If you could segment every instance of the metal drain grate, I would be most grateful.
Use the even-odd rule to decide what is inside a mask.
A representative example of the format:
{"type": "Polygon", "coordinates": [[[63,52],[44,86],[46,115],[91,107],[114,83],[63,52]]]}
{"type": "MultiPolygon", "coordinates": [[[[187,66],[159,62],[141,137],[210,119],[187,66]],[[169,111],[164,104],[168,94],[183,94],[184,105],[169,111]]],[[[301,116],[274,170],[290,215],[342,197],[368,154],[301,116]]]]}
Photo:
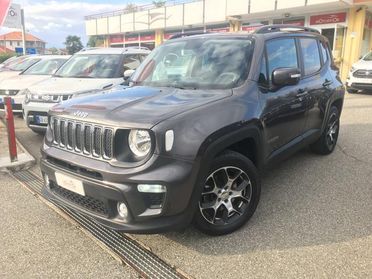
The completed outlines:
{"type": "MultiPolygon", "coordinates": [[[[92,235],[122,259],[122,261],[134,268],[139,273],[146,278],[160,278],[164,279],[181,278],[190,278],[166,263],[148,250],[142,247],[134,240],[113,230],[111,230],[99,224],[93,219],[88,216],[83,215],[69,208],[59,205],[52,200],[48,200],[63,211],[70,217],[76,221],[80,226],[92,235]]],[[[27,187],[35,194],[41,196],[41,192],[43,185],[43,180],[28,170],[13,173],[14,178],[27,187]]]]}

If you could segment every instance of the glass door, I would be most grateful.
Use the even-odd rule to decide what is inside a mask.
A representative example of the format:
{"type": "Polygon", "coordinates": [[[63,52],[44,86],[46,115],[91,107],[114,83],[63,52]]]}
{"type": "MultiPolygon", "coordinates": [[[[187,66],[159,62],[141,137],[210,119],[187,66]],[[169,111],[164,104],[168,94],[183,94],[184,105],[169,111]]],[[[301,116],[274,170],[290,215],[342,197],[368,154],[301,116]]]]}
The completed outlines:
{"type": "Polygon", "coordinates": [[[335,29],[335,35],[333,47],[333,54],[336,66],[337,65],[341,70],[343,61],[342,60],[345,42],[346,28],[345,26],[339,25],[337,24],[335,29]]]}

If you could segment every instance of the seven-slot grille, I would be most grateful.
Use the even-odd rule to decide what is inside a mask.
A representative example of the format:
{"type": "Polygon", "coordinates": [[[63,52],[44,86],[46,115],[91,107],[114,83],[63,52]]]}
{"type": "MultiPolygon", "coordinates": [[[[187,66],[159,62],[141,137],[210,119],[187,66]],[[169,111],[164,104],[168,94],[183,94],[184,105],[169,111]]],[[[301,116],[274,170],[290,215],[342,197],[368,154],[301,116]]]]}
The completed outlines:
{"type": "Polygon", "coordinates": [[[109,160],[113,158],[113,151],[114,129],[109,127],[102,127],[102,126],[89,123],[84,123],[72,120],[57,118],[52,116],[50,123],[53,136],[53,145],[59,148],[82,154],[87,156],[91,156],[102,159],[109,160]]]}
{"type": "Polygon", "coordinates": [[[372,70],[358,70],[354,72],[353,75],[354,77],[363,78],[372,78],[372,70]]]}

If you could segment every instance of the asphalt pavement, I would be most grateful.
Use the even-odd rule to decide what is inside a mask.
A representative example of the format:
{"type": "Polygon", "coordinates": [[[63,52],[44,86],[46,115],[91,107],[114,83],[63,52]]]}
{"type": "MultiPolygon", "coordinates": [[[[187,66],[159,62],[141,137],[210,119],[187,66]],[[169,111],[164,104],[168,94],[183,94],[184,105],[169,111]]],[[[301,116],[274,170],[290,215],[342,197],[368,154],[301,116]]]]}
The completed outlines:
{"type": "MultiPolygon", "coordinates": [[[[341,129],[337,149],[330,156],[318,156],[306,149],[264,174],[261,200],[256,212],[248,224],[238,231],[227,236],[217,237],[206,236],[191,228],[184,231],[153,235],[133,235],[141,242],[152,249],[158,256],[196,278],[372,278],[372,94],[354,94],[346,97],[341,120],[341,129]]],[[[59,275],[63,277],[94,277],[137,276],[129,269],[120,265],[88,238],[5,175],[0,177],[0,203],[5,205],[5,213],[1,214],[1,240],[5,249],[0,250],[0,275],[24,275],[29,270],[30,274],[59,275]]],[[[42,137],[33,133],[25,127],[21,119],[16,119],[17,137],[34,156],[38,157],[42,137]]],[[[36,166],[32,171],[39,172],[36,166]]]]}

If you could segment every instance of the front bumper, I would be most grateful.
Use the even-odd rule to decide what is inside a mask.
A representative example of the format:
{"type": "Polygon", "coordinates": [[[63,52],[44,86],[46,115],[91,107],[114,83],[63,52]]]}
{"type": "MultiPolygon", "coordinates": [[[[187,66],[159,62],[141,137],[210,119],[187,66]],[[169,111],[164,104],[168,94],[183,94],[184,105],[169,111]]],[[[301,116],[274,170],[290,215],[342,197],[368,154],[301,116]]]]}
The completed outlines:
{"type": "Polygon", "coordinates": [[[47,124],[39,123],[36,122],[36,116],[47,116],[48,112],[56,103],[50,103],[34,102],[30,102],[28,103],[23,105],[23,116],[26,123],[28,127],[34,130],[40,131],[44,131],[45,132],[47,128],[47,124]]]}
{"type": "Polygon", "coordinates": [[[41,168],[42,174],[48,176],[49,184],[44,187],[43,194],[48,198],[92,217],[102,224],[113,229],[126,232],[141,233],[155,233],[183,228],[191,222],[197,204],[194,190],[198,180],[198,168],[191,162],[155,155],[146,163],[139,167],[128,169],[115,167],[106,162],[84,157],[54,148],[49,148],[44,145],[42,152],[41,168]],[[160,184],[166,186],[167,191],[163,199],[161,209],[154,210],[148,208],[147,196],[137,190],[137,185],[141,183],[146,184],[160,184]],[[71,192],[66,194],[66,189],[57,185],[55,172],[64,174],[81,181],[85,192],[85,196],[71,192]],[[123,220],[119,215],[117,209],[117,202],[123,202],[127,205],[129,214],[127,220],[123,220]]]}
{"type": "Polygon", "coordinates": [[[358,90],[372,90],[372,79],[370,78],[360,78],[354,77],[352,73],[350,73],[348,79],[347,77],[346,84],[347,88],[358,90]]]}
{"type": "MultiPolygon", "coordinates": [[[[24,100],[24,95],[13,95],[15,96],[11,96],[12,102],[12,109],[14,113],[22,113],[23,106],[22,105],[22,104],[24,100]]],[[[4,111],[4,105],[3,98],[8,96],[4,95],[0,95],[0,111],[4,111]]]]}

